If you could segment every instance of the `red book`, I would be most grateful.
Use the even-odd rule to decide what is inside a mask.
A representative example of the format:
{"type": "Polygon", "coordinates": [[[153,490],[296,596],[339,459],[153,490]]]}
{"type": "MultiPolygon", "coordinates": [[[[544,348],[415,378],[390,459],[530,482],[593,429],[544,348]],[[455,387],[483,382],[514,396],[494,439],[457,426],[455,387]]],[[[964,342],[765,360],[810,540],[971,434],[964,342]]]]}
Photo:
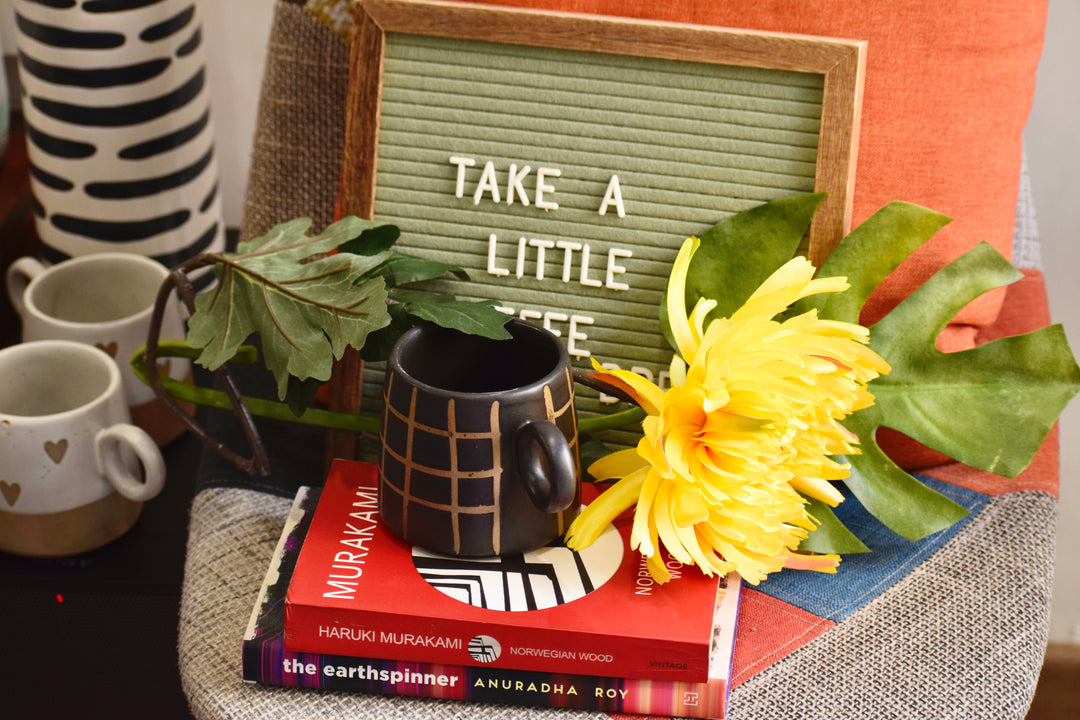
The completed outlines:
{"type": "MultiPolygon", "coordinates": [[[[578,554],[556,543],[533,553],[494,559],[452,558],[425,553],[401,542],[378,522],[376,466],[338,459],[331,468],[287,592],[285,615],[285,647],[291,651],[532,671],[697,682],[707,682],[719,579],[704,576],[697,568],[670,568],[678,578],[665,585],[654,584],[640,555],[628,548],[631,517],[620,518],[595,544],[578,554]]],[[[599,494],[595,485],[585,484],[582,494],[585,503],[599,494]]]]}
{"type": "Polygon", "coordinates": [[[473,667],[290,651],[285,648],[283,638],[284,599],[318,498],[318,491],[301,487],[287,519],[251,615],[243,643],[243,679],[269,685],[377,694],[436,698],[483,703],[498,703],[591,710],[612,713],[635,713],[662,717],[721,718],[725,715],[740,592],[740,578],[732,573],[721,581],[715,609],[716,616],[709,681],[705,683],[538,672],[477,666],[473,667]]]}

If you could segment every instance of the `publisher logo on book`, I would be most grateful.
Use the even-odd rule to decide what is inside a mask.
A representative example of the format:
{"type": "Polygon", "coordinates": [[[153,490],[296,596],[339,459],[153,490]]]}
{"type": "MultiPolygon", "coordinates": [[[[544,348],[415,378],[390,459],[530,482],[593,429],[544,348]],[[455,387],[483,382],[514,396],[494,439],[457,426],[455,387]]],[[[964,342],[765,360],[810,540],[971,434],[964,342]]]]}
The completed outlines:
{"type": "Polygon", "coordinates": [[[495,638],[485,635],[478,635],[470,640],[467,647],[469,654],[475,661],[485,663],[493,662],[499,658],[501,654],[501,645],[495,638]]]}

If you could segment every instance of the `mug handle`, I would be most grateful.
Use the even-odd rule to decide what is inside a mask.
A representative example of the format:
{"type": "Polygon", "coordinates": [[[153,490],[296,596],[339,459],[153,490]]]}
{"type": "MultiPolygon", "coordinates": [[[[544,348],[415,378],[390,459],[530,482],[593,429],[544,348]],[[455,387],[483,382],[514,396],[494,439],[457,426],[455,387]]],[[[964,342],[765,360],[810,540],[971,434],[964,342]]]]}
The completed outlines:
{"type": "Polygon", "coordinates": [[[515,459],[519,476],[523,479],[530,497],[537,508],[546,513],[555,513],[567,509],[577,494],[577,471],[573,453],[566,439],[557,426],[548,421],[533,421],[521,426],[514,435],[515,459]]]}
{"type": "Polygon", "coordinates": [[[24,297],[25,291],[30,282],[46,269],[45,265],[33,257],[26,256],[16,259],[8,268],[6,274],[6,289],[10,301],[19,316],[23,316],[25,306],[24,297]]]}
{"type": "Polygon", "coordinates": [[[133,425],[121,423],[97,432],[95,439],[95,458],[98,469],[121,495],[132,501],[144,502],[153,498],[163,489],[166,469],[163,457],[157,445],[145,431],[133,425]],[[142,481],[129,470],[123,452],[125,448],[133,452],[142,465],[145,477],[142,481]]]}

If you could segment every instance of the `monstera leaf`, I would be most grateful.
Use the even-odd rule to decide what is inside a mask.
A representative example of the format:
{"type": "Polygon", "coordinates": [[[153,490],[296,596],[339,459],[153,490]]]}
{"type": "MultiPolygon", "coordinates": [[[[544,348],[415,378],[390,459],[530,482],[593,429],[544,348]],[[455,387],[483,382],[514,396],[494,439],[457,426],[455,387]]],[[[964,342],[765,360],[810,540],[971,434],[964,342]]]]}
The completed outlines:
{"type": "Polygon", "coordinates": [[[334,359],[340,359],[347,347],[362,348],[369,333],[391,322],[386,307],[387,292],[381,276],[358,281],[390,257],[389,246],[397,236],[386,225],[349,217],[333,224],[312,238],[305,234],[312,222],[305,217],[276,226],[266,235],[241,244],[236,253],[213,256],[217,286],[196,296],[196,309],[189,322],[188,345],[203,349],[197,361],[212,371],[231,359],[243,342],[255,332],[260,336],[265,364],[276,378],[280,398],[284,398],[291,378],[328,381],[334,359]],[[331,253],[350,240],[365,240],[365,233],[371,233],[373,254],[331,253]]]}
{"type": "MultiPolygon", "coordinates": [[[[845,483],[868,511],[895,532],[910,539],[920,539],[962,518],[968,511],[922,484],[888,458],[875,441],[878,427],[893,428],[958,461],[1006,477],[1015,477],[1028,465],[1063,408],[1080,388],[1080,372],[1060,326],[1051,326],[1023,335],[1004,338],[964,351],[944,354],[934,346],[938,335],[961,308],[985,292],[1015,282],[1023,275],[989,245],[981,244],[941,270],[871,328],[870,345],[892,365],[892,372],[870,383],[876,404],[851,416],[844,425],[859,436],[862,453],[848,458],[854,470],[845,483]]],[[[847,275],[852,288],[844,293],[807,298],[795,311],[817,304],[821,317],[855,323],[866,298],[889,271],[947,221],[945,217],[914,205],[893,202],[852,232],[819,271],[822,276],[847,275]]],[[[812,533],[806,549],[840,551],[840,546],[829,538],[839,521],[825,508],[815,508],[815,516],[824,523],[822,535],[812,533]]]]}

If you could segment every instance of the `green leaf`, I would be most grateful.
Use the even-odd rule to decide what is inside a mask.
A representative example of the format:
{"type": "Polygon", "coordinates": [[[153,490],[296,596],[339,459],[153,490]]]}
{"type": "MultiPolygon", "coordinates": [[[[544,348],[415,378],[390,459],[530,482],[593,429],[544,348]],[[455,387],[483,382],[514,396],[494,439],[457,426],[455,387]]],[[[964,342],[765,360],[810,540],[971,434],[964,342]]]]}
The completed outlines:
{"type": "Polygon", "coordinates": [[[401,304],[401,310],[419,319],[430,321],[445,327],[498,340],[509,339],[511,336],[504,326],[510,320],[510,316],[495,309],[495,301],[461,301],[451,295],[415,290],[394,289],[390,295],[392,300],[401,304]]]}
{"type": "Polygon", "coordinates": [[[324,385],[324,381],[311,378],[303,380],[289,376],[287,389],[283,400],[293,414],[298,417],[302,416],[305,412],[315,404],[319,389],[324,385]]]}
{"type": "Polygon", "coordinates": [[[824,193],[798,195],[771,201],[722,220],[702,235],[700,247],[695,254],[688,271],[686,292],[687,308],[692,309],[699,298],[704,297],[719,302],[710,317],[728,317],[743,304],[758,287],[778,268],[794,256],[824,195],[824,193]]]}
{"type": "Polygon", "coordinates": [[[340,246],[340,251],[352,254],[367,256],[377,255],[387,251],[392,247],[400,236],[400,230],[396,226],[387,224],[373,224],[361,232],[358,237],[347,241],[340,246]]]}
{"type": "Polygon", "coordinates": [[[390,324],[370,333],[364,346],[360,353],[362,359],[366,362],[384,362],[388,360],[392,349],[398,338],[406,331],[415,325],[416,321],[407,314],[399,303],[391,303],[387,306],[391,319],[390,324]]]}
{"type": "Polygon", "coordinates": [[[449,275],[453,275],[462,280],[468,280],[468,274],[460,267],[396,252],[393,252],[385,261],[371,271],[370,275],[384,278],[389,288],[412,283],[420,282],[449,275]]]}
{"type": "Polygon", "coordinates": [[[333,224],[312,238],[305,234],[311,223],[306,217],[276,226],[266,235],[241,244],[237,253],[209,256],[215,262],[216,286],[196,296],[196,310],[189,322],[188,344],[203,349],[197,362],[213,371],[229,360],[244,341],[254,333],[260,334],[264,361],[277,380],[279,399],[286,396],[290,377],[328,381],[334,360],[340,358],[347,347],[362,348],[369,333],[389,323],[384,282],[380,277],[360,281],[363,276],[386,259],[386,254],[363,256],[341,252],[330,254],[344,243],[379,224],[350,217],[333,224]]]}
{"type": "MultiPolygon", "coordinates": [[[[1022,274],[990,246],[982,243],[938,272],[871,329],[871,345],[892,367],[891,373],[870,383],[876,404],[851,416],[844,425],[860,437],[863,453],[848,458],[856,470],[845,483],[868,511],[897,533],[916,540],[950,525],[966,513],[965,509],[923,485],[893,463],[875,443],[877,428],[890,427],[956,460],[991,473],[1013,478],[1027,466],[1064,407],[1080,388],[1080,372],[1059,325],[1022,335],[1004,338],[964,351],[944,354],[934,346],[938,334],[964,305],[987,291],[1016,281],[1022,274]]],[[[847,320],[858,309],[844,305],[838,319],[847,320]]],[[[840,305],[827,307],[830,316],[840,305]]]]}
{"type": "Polygon", "coordinates": [[[849,233],[818,270],[818,277],[846,276],[851,287],[845,292],[813,295],[803,299],[793,307],[789,314],[796,315],[817,307],[822,317],[857,323],[861,309],[877,286],[913,252],[950,221],[948,217],[923,207],[909,203],[892,202],[882,208],[849,233]]]}
{"type": "Polygon", "coordinates": [[[869,548],[853,533],[845,527],[828,505],[814,498],[806,498],[808,514],[820,524],[800,545],[798,550],[806,552],[833,553],[845,554],[870,552],[869,548]]]}
{"type": "MultiPolygon", "coordinates": [[[[725,218],[700,236],[701,243],[688,269],[686,288],[686,304],[689,312],[702,297],[718,301],[717,307],[708,315],[710,319],[729,316],[742,305],[770,274],[794,256],[810,225],[814,213],[824,198],[824,193],[798,195],[771,201],[725,218]]],[[[660,320],[662,332],[671,346],[675,348],[667,315],[666,290],[660,304],[660,320]]]]}

